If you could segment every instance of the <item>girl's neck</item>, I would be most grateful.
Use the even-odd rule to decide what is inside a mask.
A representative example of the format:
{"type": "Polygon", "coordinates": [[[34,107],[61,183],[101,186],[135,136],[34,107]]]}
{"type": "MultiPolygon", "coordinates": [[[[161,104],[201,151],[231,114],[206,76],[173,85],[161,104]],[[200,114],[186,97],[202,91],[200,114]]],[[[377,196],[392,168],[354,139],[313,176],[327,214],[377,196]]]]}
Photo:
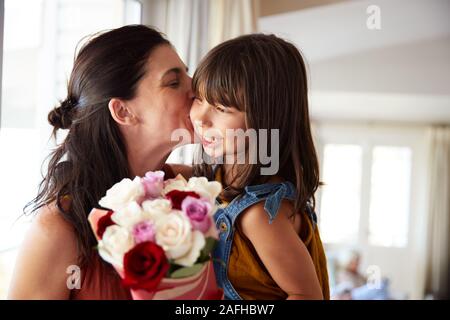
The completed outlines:
{"type": "Polygon", "coordinates": [[[223,181],[222,181],[225,186],[236,186],[238,182],[236,178],[238,169],[240,165],[238,164],[223,164],[222,167],[222,173],[223,181]]]}
{"type": "MultiPolygon", "coordinates": [[[[223,164],[222,167],[223,179],[222,183],[226,186],[230,186],[237,187],[240,183],[239,178],[239,174],[238,169],[244,165],[238,164],[223,164]]],[[[280,183],[284,181],[285,179],[277,175],[272,175],[274,176],[266,176],[267,178],[267,183],[280,183]]],[[[266,180],[262,177],[262,182],[266,180]]],[[[258,182],[256,181],[252,181],[256,183],[258,182]]]]}

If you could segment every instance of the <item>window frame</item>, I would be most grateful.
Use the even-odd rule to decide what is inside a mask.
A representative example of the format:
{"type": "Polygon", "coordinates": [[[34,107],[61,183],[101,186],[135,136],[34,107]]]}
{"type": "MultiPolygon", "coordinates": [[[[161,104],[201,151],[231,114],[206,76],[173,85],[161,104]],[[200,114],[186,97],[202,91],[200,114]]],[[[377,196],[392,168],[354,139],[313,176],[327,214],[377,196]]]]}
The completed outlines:
{"type": "MultiPolygon", "coordinates": [[[[410,147],[412,152],[411,166],[412,170],[411,175],[411,181],[417,180],[422,182],[426,185],[426,149],[426,142],[424,141],[426,126],[411,124],[379,124],[360,122],[333,122],[323,121],[314,125],[314,134],[320,166],[321,180],[323,170],[324,150],[325,144],[352,144],[361,146],[363,151],[362,158],[360,213],[358,237],[358,243],[353,247],[370,246],[368,234],[369,230],[370,199],[372,168],[372,157],[373,147],[381,145],[399,147],[406,146],[410,147]],[[420,168],[420,172],[414,172],[414,168],[420,168]]],[[[418,231],[413,229],[413,224],[422,219],[420,215],[426,208],[421,205],[421,208],[413,208],[413,200],[419,193],[426,193],[423,187],[417,187],[411,182],[410,197],[410,209],[415,211],[410,213],[407,241],[407,246],[414,245],[418,231]]],[[[319,226],[321,217],[320,213],[321,207],[322,193],[319,187],[316,197],[319,226]]],[[[325,243],[328,248],[336,248],[353,245],[347,243],[325,243]]]]}
{"type": "MultiPolygon", "coordinates": [[[[373,265],[379,267],[383,276],[392,279],[391,287],[393,291],[406,292],[411,299],[420,299],[423,295],[423,290],[427,257],[427,252],[425,244],[427,240],[427,228],[429,221],[429,175],[428,171],[430,150],[429,135],[429,128],[426,124],[416,123],[349,121],[329,121],[324,120],[313,124],[315,141],[321,165],[323,161],[323,146],[328,143],[358,144],[358,142],[364,143],[364,138],[370,141],[369,146],[363,154],[369,160],[363,160],[363,181],[362,188],[366,188],[368,192],[362,192],[363,205],[360,219],[360,237],[357,243],[348,244],[332,243],[323,243],[328,257],[337,258],[342,251],[355,250],[363,254],[360,270],[366,270],[373,265]],[[369,243],[368,230],[361,228],[368,225],[370,198],[370,187],[372,146],[381,145],[406,146],[411,145],[412,152],[410,202],[410,209],[408,225],[408,242],[405,248],[394,247],[376,246],[369,243]],[[397,266],[408,266],[408,273],[397,266]]],[[[320,211],[321,191],[317,192],[319,227],[321,218],[320,211]]],[[[335,266],[336,260],[331,259],[330,262],[335,266]]]]}
{"type": "Polygon", "coordinates": [[[3,64],[3,49],[4,29],[4,0],[0,0],[0,131],[2,127],[2,88],[3,82],[2,84],[3,72],[2,66],[3,64]]]}

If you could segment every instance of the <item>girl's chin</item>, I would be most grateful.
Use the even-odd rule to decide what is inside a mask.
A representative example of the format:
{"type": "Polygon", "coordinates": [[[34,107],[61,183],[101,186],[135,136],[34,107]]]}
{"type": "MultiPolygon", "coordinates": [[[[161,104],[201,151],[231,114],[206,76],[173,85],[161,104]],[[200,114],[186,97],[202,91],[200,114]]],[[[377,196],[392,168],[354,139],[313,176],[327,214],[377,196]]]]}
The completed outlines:
{"type": "Polygon", "coordinates": [[[206,146],[203,145],[203,150],[209,157],[214,158],[221,158],[223,156],[223,152],[220,150],[206,146]]]}

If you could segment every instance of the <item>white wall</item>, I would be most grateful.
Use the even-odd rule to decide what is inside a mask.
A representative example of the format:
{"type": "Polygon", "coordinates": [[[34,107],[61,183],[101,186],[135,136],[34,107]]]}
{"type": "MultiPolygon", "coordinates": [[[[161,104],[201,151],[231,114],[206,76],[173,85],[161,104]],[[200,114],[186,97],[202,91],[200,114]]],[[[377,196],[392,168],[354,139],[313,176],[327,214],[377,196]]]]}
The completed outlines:
{"type": "Polygon", "coordinates": [[[389,1],[381,0],[376,3],[380,7],[381,17],[381,30],[369,30],[366,25],[367,14],[365,9],[373,3],[369,1],[352,1],[260,18],[259,23],[260,31],[277,34],[295,43],[303,53],[309,65],[311,93],[311,113],[315,120],[354,120],[420,123],[450,123],[450,20],[446,17],[450,9],[450,1],[444,0],[423,1],[419,0],[401,0],[389,1]]]}
{"type": "Polygon", "coordinates": [[[2,90],[2,76],[1,78],[2,73],[3,53],[3,40],[4,20],[4,0],[0,0],[0,129],[1,127],[1,110],[2,90]]]}
{"type": "Polygon", "coordinates": [[[322,6],[281,14],[263,17],[259,21],[259,29],[263,32],[273,32],[285,37],[296,43],[302,48],[310,62],[314,62],[340,56],[377,48],[448,36],[450,32],[450,21],[447,16],[450,11],[450,2],[446,0],[377,0],[376,2],[367,0],[353,0],[326,6],[322,6]],[[367,8],[375,3],[380,9],[381,17],[381,30],[369,30],[366,25],[366,21],[369,16],[366,12],[367,8]]]}

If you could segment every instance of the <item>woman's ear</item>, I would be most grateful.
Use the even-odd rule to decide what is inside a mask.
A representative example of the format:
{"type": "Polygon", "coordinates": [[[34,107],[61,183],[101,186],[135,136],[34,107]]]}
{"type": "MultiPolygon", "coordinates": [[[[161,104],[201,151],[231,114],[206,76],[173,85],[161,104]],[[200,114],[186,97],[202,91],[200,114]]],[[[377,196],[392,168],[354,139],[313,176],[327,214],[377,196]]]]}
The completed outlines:
{"type": "Polygon", "coordinates": [[[133,125],[137,123],[137,119],[136,117],[127,106],[124,102],[123,100],[116,98],[112,98],[109,102],[108,107],[112,117],[118,124],[125,125],[133,125]]]}

